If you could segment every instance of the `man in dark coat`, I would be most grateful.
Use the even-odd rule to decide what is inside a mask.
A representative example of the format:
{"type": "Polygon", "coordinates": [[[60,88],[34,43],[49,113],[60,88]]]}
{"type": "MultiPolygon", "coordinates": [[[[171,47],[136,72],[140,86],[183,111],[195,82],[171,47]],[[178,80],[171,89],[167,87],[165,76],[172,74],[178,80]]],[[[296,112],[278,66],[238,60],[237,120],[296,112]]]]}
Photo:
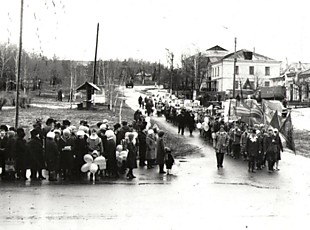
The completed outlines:
{"type": "Polygon", "coordinates": [[[165,157],[165,149],[163,137],[165,133],[163,132],[165,131],[159,131],[158,134],[159,139],[157,141],[157,160],[156,158],[157,163],[159,166],[159,173],[162,174],[167,173],[164,171],[165,157]]]}
{"type": "Polygon", "coordinates": [[[276,161],[276,158],[279,146],[277,145],[279,144],[276,135],[274,135],[273,128],[269,128],[268,130],[268,134],[264,139],[264,145],[263,143],[264,148],[264,152],[266,156],[266,158],[268,162],[268,172],[270,173],[274,171],[274,165],[276,161]]]}
{"type": "Polygon", "coordinates": [[[141,95],[140,95],[138,99],[139,107],[140,109],[142,107],[142,103],[143,99],[141,95]]]}
{"type": "Polygon", "coordinates": [[[146,156],[147,145],[146,142],[146,122],[144,122],[141,127],[139,131],[138,130],[138,135],[139,153],[139,166],[143,167],[143,166],[147,165],[145,164],[146,156]]]}
{"type": "Polygon", "coordinates": [[[26,170],[27,168],[26,163],[27,165],[26,161],[28,157],[28,153],[26,140],[24,139],[25,135],[24,129],[22,128],[18,128],[17,130],[16,149],[16,167],[17,179],[23,180],[27,180],[26,175],[26,170]]]}
{"type": "Polygon", "coordinates": [[[32,129],[30,133],[31,133],[31,139],[28,143],[29,157],[29,165],[31,172],[31,179],[34,180],[41,179],[45,179],[42,174],[42,169],[45,168],[44,152],[43,147],[42,141],[39,136],[40,136],[39,131],[38,133],[37,129],[32,129]],[[37,177],[37,174],[39,174],[39,177],[37,177]]]}
{"type": "Polygon", "coordinates": [[[249,134],[247,138],[245,150],[247,154],[248,158],[248,171],[254,173],[255,171],[255,164],[257,160],[257,158],[261,151],[261,141],[259,137],[257,136],[256,131],[257,130],[253,129],[249,132],[249,134]]]}
{"type": "Polygon", "coordinates": [[[185,114],[183,109],[179,115],[178,113],[176,120],[177,118],[178,128],[178,134],[184,135],[184,131],[186,120],[185,114]]]}
{"type": "Polygon", "coordinates": [[[137,164],[136,159],[137,149],[134,143],[133,144],[134,134],[133,135],[132,133],[128,135],[128,143],[127,147],[128,151],[127,159],[127,167],[129,170],[127,176],[130,179],[136,178],[135,177],[133,174],[133,169],[136,168],[137,168],[137,164]]]}
{"type": "MultiPolygon", "coordinates": [[[[8,138],[7,145],[5,153],[5,160],[6,162],[9,161],[16,163],[16,144],[15,131],[11,130],[9,130],[8,133],[8,138]]],[[[15,178],[15,172],[5,172],[5,179],[12,180],[16,179],[15,178]]]]}
{"type": "Polygon", "coordinates": [[[192,111],[188,111],[190,112],[187,112],[186,117],[186,122],[189,129],[190,135],[191,137],[192,135],[192,133],[195,128],[195,117],[192,111]]]}
{"type": "Polygon", "coordinates": [[[130,128],[128,127],[128,123],[125,121],[122,122],[122,126],[121,128],[117,133],[116,140],[117,140],[116,144],[118,145],[120,144],[122,139],[125,139],[125,136],[126,132],[130,132],[130,128]]]}
{"type": "Polygon", "coordinates": [[[75,158],[74,163],[74,174],[77,179],[81,179],[83,175],[83,174],[81,171],[81,167],[85,164],[84,157],[88,152],[87,136],[85,135],[84,131],[80,130],[77,133],[77,137],[74,141],[74,145],[73,149],[75,158]]]}

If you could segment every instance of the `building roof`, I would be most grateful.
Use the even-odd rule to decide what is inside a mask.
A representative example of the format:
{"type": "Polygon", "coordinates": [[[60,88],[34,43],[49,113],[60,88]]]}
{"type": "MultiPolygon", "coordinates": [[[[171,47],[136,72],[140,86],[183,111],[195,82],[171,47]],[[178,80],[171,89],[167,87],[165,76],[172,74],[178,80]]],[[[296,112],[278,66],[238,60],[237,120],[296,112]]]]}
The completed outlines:
{"type": "Polygon", "coordinates": [[[205,51],[229,51],[217,45],[215,46],[210,48],[205,51]]]}
{"type": "Polygon", "coordinates": [[[77,87],[76,91],[82,90],[86,90],[90,88],[100,91],[101,89],[99,87],[92,83],[86,81],[86,82],[81,85],[78,87],[77,87]]]}
{"type": "MultiPolygon", "coordinates": [[[[241,49],[243,50],[236,51],[236,56],[237,60],[245,60],[262,61],[276,61],[273,59],[260,54],[256,53],[253,52],[245,49],[241,49]]],[[[235,53],[233,52],[223,57],[222,60],[229,59],[234,59],[235,55],[235,53]]]]}

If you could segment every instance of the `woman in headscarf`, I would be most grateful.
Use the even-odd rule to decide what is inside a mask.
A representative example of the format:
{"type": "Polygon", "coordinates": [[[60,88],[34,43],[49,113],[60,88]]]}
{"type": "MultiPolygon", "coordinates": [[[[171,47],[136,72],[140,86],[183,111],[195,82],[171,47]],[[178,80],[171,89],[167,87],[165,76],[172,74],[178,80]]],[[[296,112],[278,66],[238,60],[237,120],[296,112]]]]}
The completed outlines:
{"type": "Polygon", "coordinates": [[[84,159],[84,154],[85,156],[88,152],[88,147],[87,138],[84,131],[82,130],[80,130],[76,132],[77,137],[74,142],[74,153],[75,157],[74,166],[74,172],[77,179],[81,179],[84,174],[81,172],[81,168],[85,162],[84,159]]]}
{"type": "Polygon", "coordinates": [[[111,130],[107,130],[105,134],[107,138],[107,147],[106,151],[107,161],[107,171],[109,175],[113,177],[118,178],[118,171],[116,153],[116,144],[114,140],[114,132],[111,130]]]}
{"type": "Polygon", "coordinates": [[[63,179],[66,180],[68,176],[69,177],[72,178],[73,163],[74,159],[73,154],[74,140],[75,139],[71,138],[71,133],[69,129],[64,129],[63,132],[63,144],[60,157],[60,163],[61,161],[60,168],[62,169],[63,175],[63,179]]]}
{"type": "Polygon", "coordinates": [[[47,133],[47,134],[45,150],[46,154],[47,168],[49,172],[49,181],[55,181],[57,180],[56,176],[57,162],[59,154],[58,148],[56,143],[54,139],[55,139],[55,134],[56,133],[52,132],[47,133]]]}
{"type": "Polygon", "coordinates": [[[153,129],[151,129],[147,131],[147,136],[146,140],[147,148],[146,152],[147,168],[149,169],[153,168],[152,164],[156,158],[156,139],[155,134],[153,129]]]}
{"type": "Polygon", "coordinates": [[[129,170],[127,174],[127,177],[130,179],[136,178],[133,174],[133,169],[136,168],[137,168],[137,164],[136,160],[137,154],[137,148],[134,142],[134,137],[135,137],[133,133],[130,133],[128,136],[128,143],[127,147],[128,151],[127,160],[127,166],[129,170]]]}

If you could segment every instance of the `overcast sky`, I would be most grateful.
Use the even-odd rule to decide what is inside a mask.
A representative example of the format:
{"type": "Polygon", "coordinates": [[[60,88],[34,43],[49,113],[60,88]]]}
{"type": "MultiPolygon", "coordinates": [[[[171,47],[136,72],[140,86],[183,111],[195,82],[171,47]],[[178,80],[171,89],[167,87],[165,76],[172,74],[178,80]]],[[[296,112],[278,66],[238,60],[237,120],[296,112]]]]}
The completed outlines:
{"type": "MultiPolygon", "coordinates": [[[[237,49],[248,49],[275,59],[283,61],[287,58],[289,62],[297,61],[310,62],[310,45],[309,26],[310,18],[308,1],[304,0],[289,1],[285,0],[188,0],[52,0],[24,0],[23,48],[29,51],[42,52],[42,54],[51,57],[55,54],[58,58],[80,60],[94,60],[94,55],[97,23],[100,23],[98,58],[104,59],[117,58],[121,60],[130,57],[152,61],[167,63],[167,48],[175,54],[176,63],[180,58],[182,53],[186,55],[205,50],[215,45],[219,45],[233,52],[234,48],[234,37],[237,37],[237,49]]],[[[0,41],[18,44],[20,7],[20,0],[0,0],[0,41]]]]}

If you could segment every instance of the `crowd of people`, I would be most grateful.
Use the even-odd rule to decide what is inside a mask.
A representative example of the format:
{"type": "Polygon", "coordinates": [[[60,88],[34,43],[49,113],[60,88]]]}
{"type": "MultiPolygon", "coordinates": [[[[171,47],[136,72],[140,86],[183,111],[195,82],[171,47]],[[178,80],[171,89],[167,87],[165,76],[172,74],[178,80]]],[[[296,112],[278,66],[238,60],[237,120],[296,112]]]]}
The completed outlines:
{"type": "MultiPolygon", "coordinates": [[[[167,121],[179,127],[178,128],[178,133],[184,136],[184,129],[187,128],[191,136],[194,129],[198,128],[202,137],[214,147],[216,153],[217,167],[219,169],[223,168],[223,164],[224,156],[227,155],[237,159],[241,158],[245,161],[248,161],[248,171],[253,173],[266,167],[269,173],[279,170],[279,162],[281,159],[281,152],[283,152],[283,148],[279,132],[276,128],[262,124],[250,125],[242,121],[241,119],[233,121],[224,122],[224,117],[219,114],[215,115],[197,112],[195,112],[191,109],[187,109],[174,106],[161,100],[150,103],[156,110],[158,104],[161,104],[160,109],[163,108],[163,113],[167,121]]],[[[145,101],[152,101],[151,98],[145,97],[145,101]]]]}
{"type": "Polygon", "coordinates": [[[150,169],[157,165],[159,169],[159,174],[165,174],[164,167],[166,165],[168,175],[174,161],[171,151],[168,147],[165,147],[164,138],[165,132],[158,129],[156,125],[151,126],[150,119],[143,115],[135,113],[134,121],[130,124],[126,121],[110,126],[108,120],[104,119],[102,122],[98,122],[94,127],[89,126],[87,121],[84,120],[80,121],[78,126],[73,125],[69,120],[64,120],[59,122],[52,118],[48,118],[44,123],[40,118],[36,120],[31,130],[29,139],[24,129],[11,127],[4,125],[0,125],[0,156],[1,180],[43,180],[48,179],[49,181],[70,180],[83,180],[87,179],[96,180],[107,178],[118,178],[125,174],[128,179],[135,179],[134,170],[138,166],[137,161],[139,161],[139,166],[150,169]],[[106,161],[106,167],[99,168],[94,174],[81,170],[86,160],[85,155],[89,155],[94,159],[102,155],[106,161]],[[30,178],[27,178],[27,170],[30,169],[30,178]],[[125,153],[125,155],[120,156],[120,152],[125,153]]]}

